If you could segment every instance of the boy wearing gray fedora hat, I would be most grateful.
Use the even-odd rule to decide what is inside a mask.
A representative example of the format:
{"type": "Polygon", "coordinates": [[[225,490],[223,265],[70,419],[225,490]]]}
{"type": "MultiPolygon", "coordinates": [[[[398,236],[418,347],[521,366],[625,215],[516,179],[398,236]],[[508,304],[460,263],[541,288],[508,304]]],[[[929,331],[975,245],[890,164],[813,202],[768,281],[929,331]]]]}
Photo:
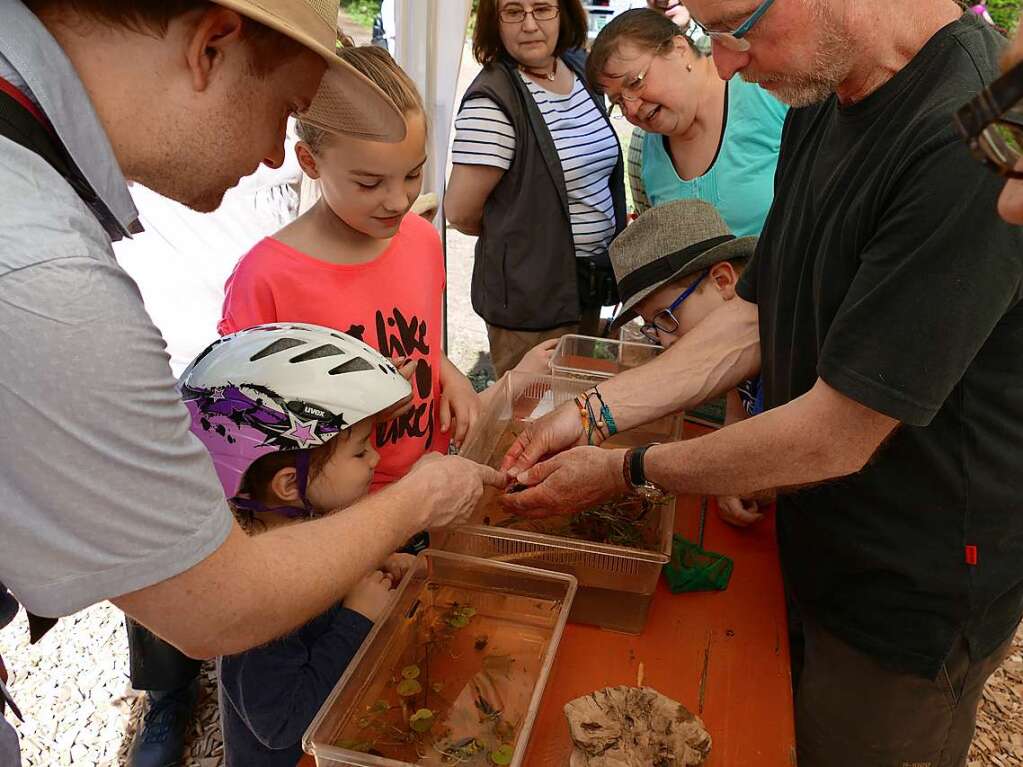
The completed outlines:
{"type": "MultiPolygon", "coordinates": [[[[639,315],[644,321],[640,331],[650,340],[667,348],[720,306],[736,296],[735,287],[756,246],[757,237],[734,237],[714,206],[700,199],[686,199],[647,209],[611,243],[609,252],[623,306],[610,326],[615,331],[639,315]]],[[[759,377],[745,382],[727,396],[726,423],[732,423],[763,410],[763,401],[759,377]]],[[[762,517],[755,500],[721,496],[718,504],[723,520],[745,527],[762,517]]]]}

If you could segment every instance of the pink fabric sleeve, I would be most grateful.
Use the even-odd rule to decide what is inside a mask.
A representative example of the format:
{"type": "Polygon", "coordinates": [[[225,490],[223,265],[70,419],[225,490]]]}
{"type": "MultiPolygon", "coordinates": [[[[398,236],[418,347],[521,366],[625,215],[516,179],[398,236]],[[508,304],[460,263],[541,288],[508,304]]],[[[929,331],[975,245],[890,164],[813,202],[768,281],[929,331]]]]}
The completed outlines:
{"type": "Polygon", "coordinates": [[[259,268],[257,259],[250,258],[251,253],[241,260],[227,281],[221,319],[218,325],[218,333],[225,335],[257,325],[279,321],[270,278],[259,268]]]}

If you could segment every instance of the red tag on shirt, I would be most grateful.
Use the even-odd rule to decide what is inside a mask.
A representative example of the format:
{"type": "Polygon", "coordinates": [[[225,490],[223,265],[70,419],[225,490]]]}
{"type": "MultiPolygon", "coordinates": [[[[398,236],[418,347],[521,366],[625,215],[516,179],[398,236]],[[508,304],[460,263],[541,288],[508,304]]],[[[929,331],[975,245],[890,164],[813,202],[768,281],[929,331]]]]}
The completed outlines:
{"type": "Polygon", "coordinates": [[[977,547],[974,545],[967,545],[965,548],[965,560],[967,564],[972,566],[977,565],[978,557],[977,547]]]}

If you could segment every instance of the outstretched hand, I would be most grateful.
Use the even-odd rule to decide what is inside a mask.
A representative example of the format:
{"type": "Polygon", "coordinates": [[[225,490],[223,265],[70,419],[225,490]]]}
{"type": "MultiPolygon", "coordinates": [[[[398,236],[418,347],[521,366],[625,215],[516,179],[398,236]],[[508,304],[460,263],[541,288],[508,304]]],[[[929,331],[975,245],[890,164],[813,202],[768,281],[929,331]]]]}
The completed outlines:
{"type": "Polygon", "coordinates": [[[487,486],[503,489],[507,483],[507,475],[494,469],[457,456],[441,456],[435,453],[428,453],[415,464],[407,476],[397,483],[406,488],[414,488],[415,495],[419,500],[420,512],[426,515],[421,528],[431,529],[466,523],[469,519],[487,486]]]}
{"type": "Polygon", "coordinates": [[[586,446],[575,448],[536,465],[518,475],[517,482],[528,487],[520,492],[510,492],[500,497],[501,506],[523,516],[538,517],[572,513],[590,508],[626,492],[627,488],[622,470],[625,450],[613,450],[586,446]]]}
{"type": "Polygon", "coordinates": [[[532,423],[519,435],[508,451],[501,464],[501,469],[507,472],[512,479],[525,483],[519,476],[546,456],[551,456],[578,445],[584,445],[586,441],[576,404],[570,402],[563,405],[532,423]]]}

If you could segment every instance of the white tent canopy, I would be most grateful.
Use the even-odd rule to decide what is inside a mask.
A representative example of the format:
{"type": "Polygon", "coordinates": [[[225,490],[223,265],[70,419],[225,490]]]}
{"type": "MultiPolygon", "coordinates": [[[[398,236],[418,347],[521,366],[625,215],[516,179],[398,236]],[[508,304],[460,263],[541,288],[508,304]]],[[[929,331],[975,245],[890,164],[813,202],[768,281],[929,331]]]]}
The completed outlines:
{"type": "MultiPolygon", "coordinates": [[[[434,192],[442,203],[446,175],[457,86],[472,0],[396,0],[396,60],[409,73],[420,89],[427,107],[430,132],[429,158],[426,168],[423,192],[434,192]]],[[[444,237],[443,214],[437,214],[435,225],[444,237]]]]}

